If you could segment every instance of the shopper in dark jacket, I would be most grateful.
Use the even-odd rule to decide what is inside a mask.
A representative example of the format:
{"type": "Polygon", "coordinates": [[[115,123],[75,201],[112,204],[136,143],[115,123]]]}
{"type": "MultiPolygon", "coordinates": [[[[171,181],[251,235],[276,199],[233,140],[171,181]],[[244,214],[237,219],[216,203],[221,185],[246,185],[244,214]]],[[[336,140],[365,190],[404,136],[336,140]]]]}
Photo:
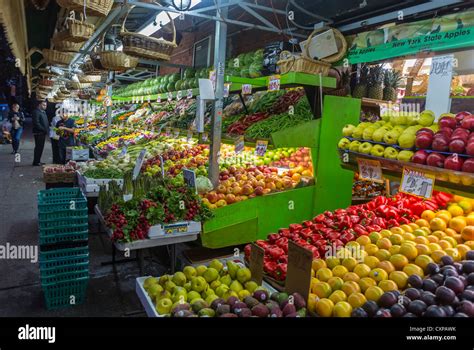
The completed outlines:
{"type": "Polygon", "coordinates": [[[25,118],[23,113],[19,111],[20,107],[18,103],[14,103],[11,107],[11,111],[9,112],[8,119],[12,126],[11,132],[12,138],[12,144],[13,150],[12,154],[18,153],[20,142],[21,137],[23,132],[23,129],[25,118]]]}
{"type": "Polygon", "coordinates": [[[45,111],[47,107],[46,101],[40,101],[37,107],[34,111],[32,116],[33,122],[33,133],[35,140],[34,158],[33,162],[33,166],[38,166],[44,163],[40,163],[40,162],[44,147],[45,140],[49,132],[49,125],[48,118],[45,111]]]}
{"type": "Polygon", "coordinates": [[[70,118],[67,114],[63,114],[60,119],[56,124],[56,128],[58,129],[59,137],[58,145],[59,151],[59,156],[60,164],[66,164],[66,151],[67,147],[71,147],[75,145],[75,138],[74,134],[76,126],[74,120],[70,118]]]}

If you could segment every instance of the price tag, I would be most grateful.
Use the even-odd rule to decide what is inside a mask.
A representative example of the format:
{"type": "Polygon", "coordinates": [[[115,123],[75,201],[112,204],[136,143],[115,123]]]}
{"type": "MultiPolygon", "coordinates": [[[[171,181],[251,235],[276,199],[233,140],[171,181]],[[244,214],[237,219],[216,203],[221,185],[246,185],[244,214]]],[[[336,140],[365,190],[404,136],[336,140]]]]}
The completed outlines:
{"type": "Polygon", "coordinates": [[[229,96],[230,88],[231,84],[230,83],[226,83],[224,84],[223,97],[227,97],[229,96]]]}
{"type": "Polygon", "coordinates": [[[187,89],[187,96],[186,94],[187,99],[191,99],[193,96],[193,90],[191,89],[187,89]]]}
{"type": "Polygon", "coordinates": [[[280,90],[280,75],[274,75],[269,77],[268,91],[276,91],[280,90]]]}
{"type": "Polygon", "coordinates": [[[186,233],[188,230],[188,224],[186,223],[184,224],[175,224],[165,225],[163,228],[165,232],[165,234],[171,234],[182,233],[186,233]]]}
{"type": "Polygon", "coordinates": [[[203,133],[202,134],[202,138],[201,138],[203,142],[207,142],[208,140],[208,134],[209,133],[205,132],[203,133]]]}
{"type": "Polygon", "coordinates": [[[242,93],[243,95],[247,95],[252,93],[252,85],[250,84],[243,84],[242,87],[242,93]]]}
{"type": "Polygon", "coordinates": [[[192,130],[188,130],[187,133],[187,139],[188,143],[192,138],[193,136],[193,132],[192,130]]]}
{"type": "Polygon", "coordinates": [[[188,187],[192,188],[196,188],[196,175],[194,171],[187,169],[183,168],[183,175],[184,181],[187,185],[188,187]]]}
{"type": "Polygon", "coordinates": [[[250,262],[249,262],[252,278],[252,280],[256,282],[257,284],[261,285],[263,277],[263,269],[264,253],[264,249],[252,242],[251,247],[250,258],[250,262]]]}
{"type": "Polygon", "coordinates": [[[235,154],[239,154],[243,152],[245,144],[244,143],[244,136],[242,135],[235,140],[235,154]]]}
{"type": "Polygon", "coordinates": [[[297,292],[301,294],[305,300],[307,300],[311,282],[311,268],[313,257],[313,253],[309,250],[302,247],[292,241],[288,241],[288,253],[287,276],[285,286],[285,290],[289,293],[297,292]]]}
{"type": "Polygon", "coordinates": [[[174,138],[178,138],[180,134],[180,130],[176,128],[173,130],[173,136],[174,138]]]}
{"type": "Polygon", "coordinates": [[[264,155],[266,152],[268,145],[268,141],[266,140],[257,140],[256,145],[255,151],[255,155],[260,156],[264,156],[264,155]]]}
{"type": "Polygon", "coordinates": [[[359,169],[359,176],[360,180],[376,182],[383,183],[382,175],[382,171],[380,161],[376,160],[357,158],[358,165],[359,169]]]}
{"type": "Polygon", "coordinates": [[[151,101],[151,96],[147,96],[147,102],[150,103],[151,101]]]}
{"type": "Polygon", "coordinates": [[[136,163],[134,168],[133,173],[132,179],[135,180],[138,176],[140,172],[145,156],[146,152],[146,149],[143,149],[137,158],[136,163]]]}
{"type": "Polygon", "coordinates": [[[184,116],[186,112],[184,108],[180,108],[179,116],[180,114],[180,116],[184,116]]]}
{"type": "Polygon", "coordinates": [[[157,100],[157,103],[161,103],[161,94],[158,94],[157,98],[156,102],[157,100]]]}
{"type": "Polygon", "coordinates": [[[176,98],[178,101],[182,99],[182,95],[183,93],[181,90],[177,92],[176,98]]]}
{"type": "Polygon", "coordinates": [[[432,192],[434,188],[435,178],[433,174],[426,173],[421,171],[407,168],[403,167],[402,178],[399,191],[405,193],[424,198],[429,199],[432,197],[432,192]]]}
{"type": "Polygon", "coordinates": [[[168,92],[167,95],[167,99],[168,101],[172,101],[173,96],[172,93],[173,92],[168,92]]]}

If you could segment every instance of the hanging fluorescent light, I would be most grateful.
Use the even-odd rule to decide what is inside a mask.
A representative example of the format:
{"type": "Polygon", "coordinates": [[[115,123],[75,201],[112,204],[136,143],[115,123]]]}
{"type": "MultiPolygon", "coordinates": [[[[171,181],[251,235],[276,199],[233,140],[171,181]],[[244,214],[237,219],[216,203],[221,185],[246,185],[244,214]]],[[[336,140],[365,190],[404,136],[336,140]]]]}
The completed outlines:
{"type": "Polygon", "coordinates": [[[173,0],[172,3],[173,7],[179,11],[187,11],[190,9],[191,5],[191,0],[173,0]]]}

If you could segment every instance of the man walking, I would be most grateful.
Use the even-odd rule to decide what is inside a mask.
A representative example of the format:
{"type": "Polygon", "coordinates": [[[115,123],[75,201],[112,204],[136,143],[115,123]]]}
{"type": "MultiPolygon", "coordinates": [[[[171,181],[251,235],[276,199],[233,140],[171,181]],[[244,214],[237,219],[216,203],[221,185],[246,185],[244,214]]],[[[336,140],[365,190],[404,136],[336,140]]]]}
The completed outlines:
{"type": "Polygon", "coordinates": [[[33,122],[33,133],[35,141],[34,158],[33,162],[33,166],[39,166],[44,164],[40,162],[44,147],[44,144],[49,131],[49,125],[47,116],[45,111],[47,107],[46,101],[40,101],[37,107],[34,111],[32,116],[33,122]]]}
{"type": "Polygon", "coordinates": [[[21,138],[22,132],[23,134],[23,129],[25,118],[22,112],[20,112],[20,108],[18,103],[13,103],[10,111],[8,117],[8,119],[12,125],[11,133],[12,137],[12,144],[13,150],[12,154],[18,153],[21,138]]]}

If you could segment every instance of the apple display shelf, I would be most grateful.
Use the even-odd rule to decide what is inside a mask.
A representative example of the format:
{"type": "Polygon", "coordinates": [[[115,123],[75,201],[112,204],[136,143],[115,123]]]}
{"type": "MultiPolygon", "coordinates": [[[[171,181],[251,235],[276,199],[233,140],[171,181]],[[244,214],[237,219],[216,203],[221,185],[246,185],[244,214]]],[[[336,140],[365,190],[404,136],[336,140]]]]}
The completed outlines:
{"type": "MultiPolygon", "coordinates": [[[[153,276],[145,276],[141,277],[136,277],[136,284],[135,289],[138,297],[140,301],[143,306],[148,317],[166,317],[165,315],[161,315],[156,311],[155,306],[153,302],[144,288],[144,281],[148,278],[153,276]]],[[[225,265],[227,260],[231,260],[237,263],[242,267],[245,266],[243,262],[243,257],[238,258],[234,257],[230,257],[228,258],[218,259],[225,265]]],[[[263,281],[262,286],[269,291],[270,294],[276,292],[277,290],[267,283],[268,282],[263,281]]],[[[224,265],[224,270],[226,268],[224,265]]],[[[159,278],[160,276],[156,277],[159,278]]]]}

